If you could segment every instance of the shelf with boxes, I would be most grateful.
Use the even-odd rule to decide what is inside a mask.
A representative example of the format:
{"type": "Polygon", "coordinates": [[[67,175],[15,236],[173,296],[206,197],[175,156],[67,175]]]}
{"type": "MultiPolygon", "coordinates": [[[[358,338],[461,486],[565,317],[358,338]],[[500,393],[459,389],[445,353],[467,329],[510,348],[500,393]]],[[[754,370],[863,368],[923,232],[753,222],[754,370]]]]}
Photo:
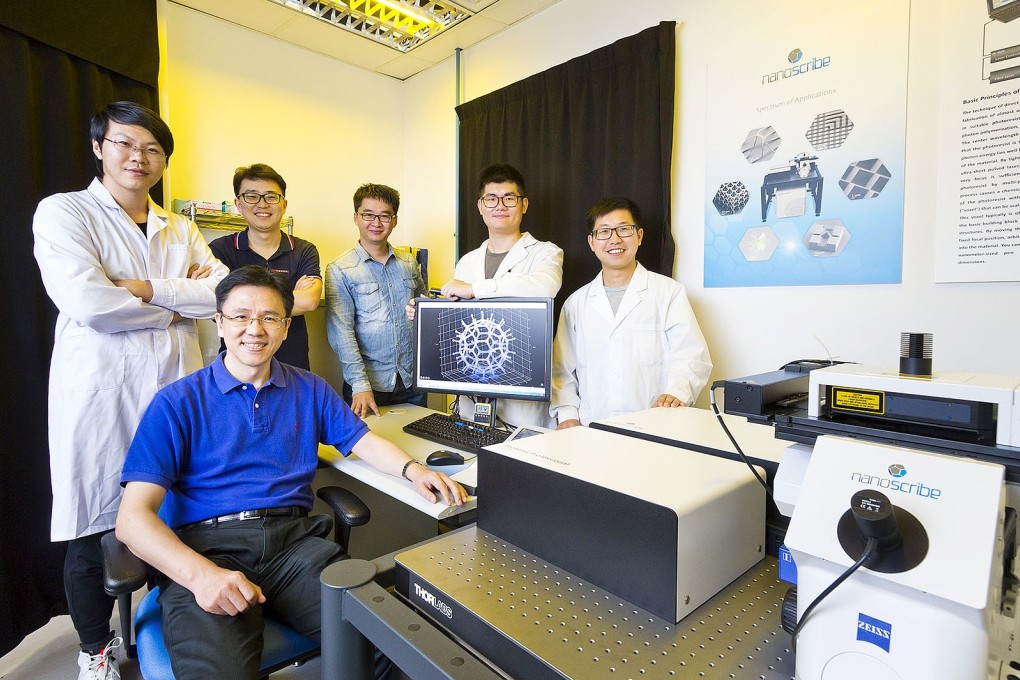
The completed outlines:
{"type": "MultiPolygon", "coordinates": [[[[189,217],[202,229],[213,229],[227,231],[240,231],[248,227],[245,219],[238,212],[234,205],[225,201],[221,203],[217,203],[205,201],[181,199],[174,199],[172,206],[173,212],[189,217]]],[[[280,225],[289,235],[293,235],[293,217],[285,216],[280,225]]]]}

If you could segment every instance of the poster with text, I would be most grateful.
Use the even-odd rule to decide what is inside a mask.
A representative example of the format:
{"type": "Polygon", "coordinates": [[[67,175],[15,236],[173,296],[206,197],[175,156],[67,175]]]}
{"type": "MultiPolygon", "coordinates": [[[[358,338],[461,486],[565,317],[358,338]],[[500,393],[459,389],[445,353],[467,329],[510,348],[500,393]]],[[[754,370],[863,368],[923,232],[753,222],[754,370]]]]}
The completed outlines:
{"type": "Polygon", "coordinates": [[[748,9],[761,17],[742,16],[730,32],[721,32],[718,53],[727,57],[710,60],[707,91],[704,286],[709,287],[900,283],[902,268],[903,198],[909,3],[905,0],[867,0],[821,12],[802,12],[792,3],[761,3],[748,9]]]}
{"type": "Polygon", "coordinates": [[[1020,0],[958,0],[944,4],[940,77],[939,167],[935,253],[935,282],[1020,281],[1020,0]]]}

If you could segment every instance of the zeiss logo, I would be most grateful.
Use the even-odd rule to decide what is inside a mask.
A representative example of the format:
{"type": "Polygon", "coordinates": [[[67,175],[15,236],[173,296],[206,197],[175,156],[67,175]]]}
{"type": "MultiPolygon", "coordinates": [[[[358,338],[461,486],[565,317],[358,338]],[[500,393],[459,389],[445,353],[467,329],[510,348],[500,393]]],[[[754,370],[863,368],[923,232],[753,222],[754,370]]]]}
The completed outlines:
{"type": "Polygon", "coordinates": [[[857,640],[872,644],[889,653],[891,638],[891,624],[885,622],[859,613],[857,628],[857,640]]]}
{"type": "Polygon", "coordinates": [[[430,606],[449,619],[452,619],[453,613],[452,608],[429,591],[421,587],[418,583],[414,583],[414,594],[425,603],[430,606]]]}

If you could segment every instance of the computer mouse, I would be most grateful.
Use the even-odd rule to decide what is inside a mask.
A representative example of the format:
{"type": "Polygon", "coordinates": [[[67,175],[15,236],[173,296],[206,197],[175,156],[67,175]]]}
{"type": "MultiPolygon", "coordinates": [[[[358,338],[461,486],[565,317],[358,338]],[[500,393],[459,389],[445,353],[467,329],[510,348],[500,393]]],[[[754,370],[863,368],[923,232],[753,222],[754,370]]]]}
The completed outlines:
{"type": "Polygon", "coordinates": [[[426,461],[427,465],[432,466],[460,465],[464,463],[465,459],[463,455],[454,451],[446,450],[437,450],[427,456],[426,461]]]}

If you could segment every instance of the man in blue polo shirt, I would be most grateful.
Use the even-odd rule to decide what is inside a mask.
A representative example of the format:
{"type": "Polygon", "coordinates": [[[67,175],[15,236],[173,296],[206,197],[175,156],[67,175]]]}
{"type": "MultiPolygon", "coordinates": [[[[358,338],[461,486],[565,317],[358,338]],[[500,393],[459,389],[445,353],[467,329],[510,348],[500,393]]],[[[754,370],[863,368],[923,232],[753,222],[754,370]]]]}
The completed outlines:
{"type": "Polygon", "coordinates": [[[255,265],[233,271],[216,287],[216,325],[227,349],[211,365],[159,391],[146,412],[127,455],[121,482],[125,485],[116,534],[133,552],[158,570],[164,634],[176,679],[257,677],[260,658],[263,607],[307,637],[318,638],[320,629],[318,575],[324,567],[341,557],[338,546],[326,539],[328,518],[308,518],[319,442],[335,446],[345,454],[353,452],[377,469],[407,479],[425,499],[460,505],[467,499],[464,489],[446,476],[417,464],[396,446],[371,432],[327,383],[317,376],[274,360],[273,355],[287,334],[293,301],[290,285],[280,276],[255,265]],[[241,521],[241,514],[260,519],[241,521]]]}
{"type": "Polygon", "coordinates": [[[231,270],[247,265],[258,264],[284,275],[294,287],[294,308],[287,336],[276,355],[277,360],[310,370],[307,326],[303,315],[316,309],[323,294],[319,255],[315,245],[308,241],[283,232],[281,222],[286,212],[286,182],[280,174],[266,164],[257,163],[250,166],[237,168],[233,178],[235,205],[247,223],[248,229],[213,240],[209,245],[215,256],[231,270]]]}

